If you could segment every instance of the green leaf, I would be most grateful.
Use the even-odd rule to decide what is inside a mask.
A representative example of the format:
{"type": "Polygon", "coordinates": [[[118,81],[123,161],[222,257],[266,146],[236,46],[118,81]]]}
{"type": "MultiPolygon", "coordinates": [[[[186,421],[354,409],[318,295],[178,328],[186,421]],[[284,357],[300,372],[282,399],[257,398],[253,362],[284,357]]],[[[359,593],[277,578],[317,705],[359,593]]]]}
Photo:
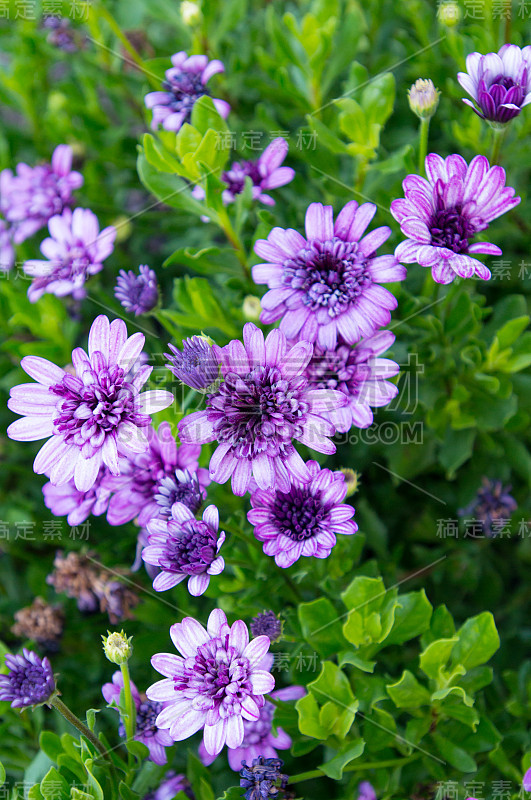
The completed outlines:
{"type": "Polygon", "coordinates": [[[41,749],[50,759],[56,763],[59,755],[63,753],[63,747],[59,736],[53,732],[44,730],[41,733],[39,737],[39,744],[41,749]]]}
{"type": "Polygon", "coordinates": [[[187,758],[187,766],[186,775],[192,787],[193,792],[197,800],[213,800],[214,794],[211,786],[209,770],[205,767],[197,756],[188,749],[187,758]]]}
{"type": "Polygon", "coordinates": [[[497,332],[494,341],[497,341],[500,351],[513,344],[528,326],[530,318],[528,315],[524,315],[511,320],[505,323],[497,332]]]}
{"type": "Polygon", "coordinates": [[[345,746],[336,756],[329,761],[322,764],[317,767],[321,770],[329,777],[335,780],[341,780],[344,768],[351,762],[362,755],[365,747],[365,743],[363,739],[359,738],[345,746]]]}
{"type": "Polygon", "coordinates": [[[452,656],[452,665],[462,664],[467,671],[488,661],[500,646],[500,641],[493,616],[490,612],[484,612],[467,620],[457,632],[458,642],[455,646],[452,656]]]}
{"type": "Polygon", "coordinates": [[[347,651],[338,653],[338,661],[340,668],[346,664],[350,664],[365,672],[373,673],[376,665],[376,661],[369,661],[360,657],[356,652],[350,651],[347,651]]]}
{"type": "Polygon", "coordinates": [[[477,771],[477,766],[475,760],[463,749],[439,734],[435,733],[433,736],[436,746],[441,756],[450,764],[457,769],[465,773],[477,771]]]}
{"type": "Polygon", "coordinates": [[[68,797],[69,793],[69,786],[67,781],[64,776],[60,774],[56,768],[51,767],[41,782],[39,787],[44,798],[51,797],[57,797],[58,789],[62,796],[68,797]]]}
{"type": "Polygon", "coordinates": [[[398,596],[399,605],[396,607],[393,627],[390,633],[385,640],[385,645],[396,644],[400,644],[413,638],[421,634],[429,628],[432,612],[432,607],[427,598],[424,590],[417,591],[398,596]]]}
{"type": "MultiPolygon", "coordinates": [[[[141,182],[159,200],[172,207],[202,217],[205,213],[205,207],[191,196],[189,187],[180,177],[161,172],[149,163],[144,154],[140,153],[137,160],[137,169],[141,182]]],[[[212,217],[212,212],[208,211],[212,217]]]]}
{"type": "Polygon", "coordinates": [[[335,654],[345,645],[340,618],[335,608],[327,598],[321,597],[309,603],[304,603],[299,606],[298,613],[303,635],[306,641],[324,657],[328,657],[335,654]]]}
{"type": "Polygon", "coordinates": [[[435,680],[439,678],[441,669],[445,668],[455,646],[458,641],[458,636],[446,639],[440,639],[433,642],[420,654],[420,669],[429,677],[435,680]]]}
{"type": "Polygon", "coordinates": [[[216,800],[241,800],[242,796],[242,791],[241,787],[237,786],[238,787],[231,787],[225,791],[223,795],[216,800]]]}
{"type": "Polygon", "coordinates": [[[104,800],[104,794],[100,784],[93,774],[93,759],[88,759],[84,761],[88,779],[87,782],[95,799],[96,800],[104,800]]]}
{"type": "Polygon", "coordinates": [[[347,677],[335,664],[326,660],[322,665],[321,672],[317,679],[307,685],[308,695],[298,700],[295,706],[299,714],[299,727],[302,733],[317,738],[324,739],[333,734],[344,738],[352,726],[359,703],[354,697],[347,677]]]}
{"type": "Polygon", "coordinates": [[[364,88],[361,97],[361,104],[365,112],[370,123],[376,123],[383,126],[391,114],[393,109],[395,96],[395,79],[392,73],[388,72],[378,76],[370,81],[368,85],[364,88]]]}
{"type": "Polygon", "coordinates": [[[222,248],[215,246],[209,246],[199,249],[189,247],[180,248],[172,253],[162,265],[165,267],[176,264],[186,267],[198,273],[205,275],[218,275],[223,273],[241,275],[241,267],[236,260],[233,248],[222,248]]]}
{"type": "Polygon", "coordinates": [[[204,95],[194,103],[191,118],[191,125],[204,136],[210,128],[213,132],[226,133],[229,129],[225,121],[216,109],[211,97],[204,95]]]}
{"type": "Polygon", "coordinates": [[[227,309],[223,309],[213,293],[212,287],[205,278],[185,276],[174,280],[173,298],[180,311],[159,311],[158,316],[168,319],[176,326],[197,331],[217,328],[231,338],[237,337],[239,333],[227,313],[227,309]]]}
{"type": "Polygon", "coordinates": [[[386,685],[387,691],[393,702],[399,708],[417,708],[421,706],[430,704],[430,692],[423,686],[419,682],[410,671],[405,670],[398,683],[386,685]]]}
{"type": "Polygon", "coordinates": [[[448,479],[452,478],[459,467],[471,457],[476,435],[476,431],[472,428],[463,430],[456,430],[450,429],[446,431],[443,443],[439,451],[439,460],[441,464],[446,470],[448,479]]]}
{"type": "Polygon", "coordinates": [[[0,764],[0,785],[1,787],[4,783],[6,779],[6,771],[1,761],[0,764]]]}
{"type": "Polygon", "coordinates": [[[124,781],[120,781],[119,786],[119,791],[120,797],[124,800],[139,800],[140,796],[137,792],[133,791],[124,781]]]}
{"type": "Polygon", "coordinates": [[[176,159],[156,141],[152,134],[146,133],[143,138],[143,146],[146,159],[150,165],[160,172],[173,174],[177,173],[182,174],[182,168],[177,159],[176,159]]]}
{"type": "Polygon", "coordinates": [[[96,719],[96,715],[101,710],[97,709],[88,709],[86,713],[87,727],[92,731],[94,731],[95,723],[96,719]]]}

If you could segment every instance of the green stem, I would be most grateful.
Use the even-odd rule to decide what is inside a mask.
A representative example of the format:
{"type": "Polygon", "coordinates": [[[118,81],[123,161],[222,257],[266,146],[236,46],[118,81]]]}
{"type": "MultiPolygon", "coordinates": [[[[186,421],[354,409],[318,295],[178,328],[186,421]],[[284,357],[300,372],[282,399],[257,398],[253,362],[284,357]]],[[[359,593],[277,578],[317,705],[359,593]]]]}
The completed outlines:
{"type": "Polygon", "coordinates": [[[132,741],[134,738],[136,722],[136,708],[133,701],[130,676],[127,662],[120,665],[121,672],[124,684],[124,702],[125,706],[124,725],[126,733],[126,737],[127,741],[132,741]]]}
{"type": "Polygon", "coordinates": [[[108,753],[102,744],[88,727],[70,710],[67,705],[56,696],[51,702],[51,705],[84,736],[90,741],[103,757],[107,759],[112,766],[112,762],[108,753]]]}
{"type": "Polygon", "coordinates": [[[99,3],[95,12],[105,19],[112,31],[121,43],[125,51],[130,55],[132,59],[143,72],[146,72],[143,60],[137,51],[123,32],[111,13],[106,9],[103,3],[99,3]]]}
{"type": "Polygon", "coordinates": [[[219,223],[229,242],[234,249],[237,257],[242,267],[246,279],[250,281],[251,275],[247,261],[247,257],[245,249],[242,243],[233,227],[227,214],[226,213],[220,214],[219,223]]]}
{"type": "MultiPolygon", "coordinates": [[[[422,753],[415,753],[414,755],[404,758],[390,759],[386,761],[372,762],[367,762],[360,764],[356,764],[348,765],[344,768],[343,772],[363,771],[371,769],[378,769],[399,766],[404,766],[421,757],[422,753]]],[[[296,775],[289,780],[289,785],[321,777],[325,777],[325,773],[321,769],[317,769],[296,775]]]]}
{"type": "Polygon", "coordinates": [[[428,142],[430,122],[430,118],[421,118],[419,129],[419,174],[425,178],[425,161],[428,149],[428,142]]]}
{"type": "Polygon", "coordinates": [[[506,127],[501,128],[493,128],[493,139],[490,162],[491,166],[497,165],[499,163],[501,151],[501,147],[505,136],[506,131],[506,127]]]}

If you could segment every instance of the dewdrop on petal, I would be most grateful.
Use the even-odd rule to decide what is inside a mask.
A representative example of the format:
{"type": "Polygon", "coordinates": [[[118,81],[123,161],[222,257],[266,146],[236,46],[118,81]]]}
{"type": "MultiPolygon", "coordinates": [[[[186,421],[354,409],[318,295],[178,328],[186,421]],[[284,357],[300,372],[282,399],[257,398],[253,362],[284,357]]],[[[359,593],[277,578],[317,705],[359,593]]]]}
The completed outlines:
{"type": "Polygon", "coordinates": [[[119,632],[110,633],[108,630],[108,637],[102,636],[102,640],[104,652],[108,660],[115,664],[120,665],[127,663],[131,656],[133,651],[132,643],[132,637],[127,637],[123,630],[119,632]]]}
{"type": "Polygon", "coordinates": [[[435,87],[431,79],[418,79],[411,87],[408,91],[408,99],[411,110],[421,119],[429,119],[434,115],[438,105],[440,93],[435,87]]]}

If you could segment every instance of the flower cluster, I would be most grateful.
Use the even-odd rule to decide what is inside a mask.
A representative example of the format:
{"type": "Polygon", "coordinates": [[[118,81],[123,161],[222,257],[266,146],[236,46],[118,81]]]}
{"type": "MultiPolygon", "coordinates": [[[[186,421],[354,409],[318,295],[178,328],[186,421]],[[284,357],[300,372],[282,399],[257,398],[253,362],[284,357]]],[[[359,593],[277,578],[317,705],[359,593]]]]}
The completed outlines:
{"type": "Polygon", "coordinates": [[[5,663],[9,673],[0,675],[0,701],[10,702],[13,708],[23,708],[48,703],[56,691],[55,681],[50,663],[47,658],[40,659],[36,653],[24,648],[22,655],[13,655],[9,653],[5,656],[5,663]]]}

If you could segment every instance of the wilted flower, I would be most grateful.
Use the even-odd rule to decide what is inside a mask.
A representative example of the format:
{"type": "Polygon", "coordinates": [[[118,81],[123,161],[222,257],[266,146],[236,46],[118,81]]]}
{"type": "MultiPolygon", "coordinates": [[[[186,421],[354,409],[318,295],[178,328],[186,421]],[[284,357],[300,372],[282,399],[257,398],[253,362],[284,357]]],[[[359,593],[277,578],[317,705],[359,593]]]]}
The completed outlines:
{"type": "Polygon", "coordinates": [[[257,616],[252,619],[250,624],[251,634],[255,637],[261,635],[267,635],[271,642],[278,641],[282,635],[283,623],[271,609],[258,614],[257,616]]]}
{"type": "Polygon", "coordinates": [[[71,294],[75,299],[82,299],[87,294],[84,285],[89,277],[99,272],[103,266],[103,261],[112,253],[116,234],[115,227],[109,226],[100,232],[97,217],[88,209],[76,208],[73,212],[67,207],[61,215],[52,216],[48,224],[50,238],[46,238],[39,247],[48,260],[28,259],[23,265],[25,274],[34,278],[28,290],[28,297],[31,302],[36,302],[45,292],[61,297],[71,294]]]}
{"type": "Polygon", "coordinates": [[[232,491],[237,495],[245,494],[253,477],[261,488],[279,487],[287,492],[292,480],[305,479],[308,475],[307,467],[293,445],[295,439],[320,452],[329,454],[335,452],[335,445],[327,438],[335,433],[333,425],[324,418],[322,411],[347,404],[347,398],[342,392],[330,389],[311,389],[304,374],[313,350],[309,342],[299,342],[290,348],[282,331],[275,329],[264,339],[263,332],[252,323],[246,323],[243,330],[244,343],[234,339],[225,348],[213,347],[221,362],[221,382],[217,390],[207,396],[207,410],[193,412],[178,423],[181,441],[204,443],[215,441],[219,443],[210,463],[210,477],[218,483],[224,483],[232,476],[232,491]]]}
{"type": "Polygon", "coordinates": [[[338,432],[348,432],[353,425],[360,428],[369,427],[373,422],[373,407],[386,406],[398,393],[398,387],[387,379],[398,374],[400,368],[398,364],[390,359],[377,357],[393,344],[395,337],[391,331],[381,331],[352,347],[340,341],[335,349],[324,350],[316,346],[311,360],[306,370],[306,374],[311,388],[337,389],[345,394],[349,404],[322,414],[333,423],[338,432]]]}
{"type": "MultiPolygon", "coordinates": [[[[151,127],[156,130],[160,124],[164,129],[177,132],[185,122],[190,122],[192,109],[195,103],[200,97],[210,94],[206,87],[207,82],[213,75],[224,71],[224,67],[221,61],[215,60],[209,62],[206,55],[193,55],[188,57],[185,51],[181,51],[171,57],[172,67],[165,72],[166,78],[162,85],[164,91],[156,91],[148,93],[144,98],[146,107],[153,112],[151,127]]],[[[230,111],[230,105],[221,99],[211,98],[218,112],[223,118],[227,117],[230,111]]]]}
{"type": "Polygon", "coordinates": [[[486,281],[492,275],[485,265],[471,256],[480,253],[499,256],[502,252],[498,246],[487,242],[469,243],[475,234],[488,228],[489,222],[515,207],[520,201],[513,188],[505,186],[505,171],[499,166],[490,167],[488,160],[483,156],[476,156],[469,165],[460,155],[455,154],[444,159],[436,154],[429,154],[426,159],[427,180],[415,174],[407,176],[403,182],[405,197],[391,202],[391,212],[400,225],[402,233],[408,238],[397,246],[394,256],[406,263],[418,262],[422,267],[429,267],[436,282],[445,284],[450,283],[457,277],[469,278],[476,275],[486,281]]]}
{"type": "Polygon", "coordinates": [[[463,102],[470,106],[481,118],[501,126],[519,115],[523,107],[531,102],[531,46],[527,46],[522,49],[513,44],[504,44],[498,52],[485,55],[475,52],[468,55],[466,61],[467,72],[458,72],[458,81],[463,88],[473,99],[477,105],[463,97],[463,102]]]}
{"type": "Polygon", "coordinates": [[[207,337],[199,336],[195,336],[183,340],[181,351],[170,343],[168,346],[173,353],[164,353],[169,362],[166,366],[182,383],[200,392],[209,392],[214,389],[219,376],[219,362],[211,342],[207,341],[207,337]]]}
{"type": "Polygon", "coordinates": [[[146,265],[139,265],[139,274],[135,274],[132,270],[128,271],[120,270],[114,294],[121,304],[128,313],[133,313],[137,316],[146,313],[151,310],[157,305],[159,295],[157,283],[156,273],[146,265]]]}
{"type": "Polygon", "coordinates": [[[62,144],[56,147],[52,156],[51,164],[47,164],[31,167],[24,163],[18,163],[15,175],[11,169],[4,169],[0,174],[0,210],[11,226],[12,237],[15,244],[20,244],[39,230],[55,215],[61,214],[65,208],[73,202],[72,192],[84,184],[82,174],[71,170],[73,152],[70,146],[62,144]]]}
{"type": "Polygon", "coordinates": [[[177,502],[172,505],[170,519],[153,519],[147,523],[148,543],[142,553],[143,560],[161,570],[152,583],[155,591],[166,591],[188,578],[188,590],[192,596],[201,596],[208,587],[211,575],[216,575],[222,572],[225,566],[223,557],[218,555],[225,538],[225,532],[218,533],[219,523],[219,511],[214,505],[208,506],[203,513],[202,520],[196,520],[194,514],[183,503],[177,502]]]}
{"type": "Polygon", "coordinates": [[[438,106],[440,93],[435,87],[433,83],[430,79],[418,79],[408,91],[408,99],[411,110],[421,119],[430,119],[434,114],[438,106]]]}
{"type": "Polygon", "coordinates": [[[12,708],[24,708],[48,703],[56,691],[55,681],[50,663],[47,658],[40,659],[36,653],[24,648],[22,655],[13,655],[9,653],[5,655],[5,664],[10,672],[0,675],[0,701],[6,701],[11,703],[12,708]]]}
{"type": "Polygon", "coordinates": [[[271,643],[266,636],[260,636],[250,642],[247,627],[241,619],[229,626],[225,615],[219,608],[210,613],[206,629],[190,616],[171,626],[170,633],[173,643],[184,657],[167,654],[155,654],[151,660],[153,667],[166,677],[146,690],[149,699],[167,704],[155,720],[158,726],[168,730],[175,741],[182,741],[204,727],[204,744],[207,754],[217,755],[225,745],[235,748],[240,746],[244,738],[243,720],[258,720],[260,710],[265,702],[264,695],[274,689],[274,677],[260,667],[271,643]]]}
{"type": "Polygon", "coordinates": [[[49,482],[42,487],[45,505],[56,516],[67,516],[67,521],[70,526],[76,526],[85,521],[90,515],[99,516],[106,512],[111,496],[111,490],[105,486],[110,474],[106,467],[101,467],[96,480],[92,487],[87,492],[79,491],[76,487],[73,478],[68,483],[57,486],[49,482]]]}
{"type": "Polygon", "coordinates": [[[103,314],[94,320],[89,333],[88,354],[79,346],[72,353],[72,362],[77,375],[72,375],[40,356],[25,356],[20,365],[37,383],[12,387],[8,406],[13,412],[26,415],[10,425],[7,432],[10,438],[20,441],[32,441],[50,437],[37,454],[33,467],[37,474],[49,474],[51,483],[58,486],[73,479],[77,490],[87,492],[96,482],[103,464],[114,475],[120,475],[118,455],[142,453],[148,448],[148,440],[142,430],[151,423],[150,414],[165,408],[174,400],[172,394],[161,389],[139,393],[153,367],[141,366],[129,381],[129,375],[140,355],[146,338],[139,332],[127,338],[126,324],[121,320],[110,321],[103,314]]]}
{"type": "MultiPolygon", "coordinates": [[[[135,684],[131,680],[131,692],[136,710],[136,725],[134,739],[145,745],[149,750],[149,759],[160,766],[167,763],[166,747],[173,745],[173,740],[167,731],[159,729],[156,724],[156,718],[163,708],[163,704],[150,701],[142,698],[135,684]]],[[[113,674],[112,683],[105,683],[102,688],[102,693],[107,703],[119,706],[120,694],[124,686],[124,681],[122,672],[118,671],[113,674]]],[[[123,723],[120,723],[119,732],[120,736],[124,737],[126,732],[123,723]]]]}
{"type": "Polygon", "coordinates": [[[377,209],[371,202],[358,206],[357,201],[350,201],[339,214],[334,224],[332,207],[312,202],[306,213],[306,239],[293,229],[273,228],[266,240],[257,240],[254,252],[269,263],[255,265],[251,270],[255,283],[269,285],[269,290],[262,298],[262,323],[269,324],[281,319],[280,328],[288,338],[316,342],[326,349],[334,349],[339,335],[351,345],[390,321],[390,310],[396,308],[396,298],[379,283],[401,281],[407,272],[392,255],[376,257],[376,251],[392,233],[389,227],[380,227],[361,238],[377,209]]]}
{"type": "Polygon", "coordinates": [[[484,535],[488,538],[494,538],[504,526],[517,506],[515,499],[510,494],[511,486],[503,486],[502,481],[491,481],[485,477],[482,481],[483,485],[477,492],[476,496],[466,508],[459,511],[460,516],[464,517],[474,515],[473,522],[480,522],[484,535]]]}
{"type": "Polygon", "coordinates": [[[120,464],[121,472],[120,477],[110,479],[106,485],[117,490],[110,500],[107,518],[111,525],[121,525],[137,517],[139,526],[145,526],[150,519],[159,517],[170,518],[172,504],[179,501],[196,513],[206,496],[206,488],[210,482],[207,470],[198,466],[198,460],[201,450],[200,446],[185,444],[177,446],[168,422],[162,422],[157,431],[151,425],[147,430],[148,448],[145,452],[134,455],[120,464]]]}
{"type": "Polygon", "coordinates": [[[246,761],[242,761],[240,773],[240,787],[247,789],[242,796],[247,800],[267,800],[267,798],[277,798],[280,794],[279,790],[285,788],[288,782],[288,776],[281,773],[283,765],[283,760],[276,758],[266,758],[262,755],[253,759],[251,767],[247,765],[246,761]]]}
{"type": "Polygon", "coordinates": [[[64,613],[60,605],[49,605],[42,597],[36,597],[30,606],[18,610],[14,615],[15,623],[11,629],[14,635],[20,638],[26,638],[34,641],[50,652],[58,649],[58,644],[63,633],[64,621],[64,613]]]}
{"type": "Polygon", "coordinates": [[[267,555],[275,557],[275,563],[285,569],[295,563],[301,556],[328,557],[335,544],[337,534],[353,535],[359,527],[352,519],[355,512],[353,506],[343,504],[347,489],[343,473],[320,468],[317,462],[311,460],[306,464],[310,479],[296,482],[288,491],[256,489],[251,496],[251,509],[247,515],[249,521],[254,527],[254,535],[259,541],[264,542],[263,550],[267,555]]]}

